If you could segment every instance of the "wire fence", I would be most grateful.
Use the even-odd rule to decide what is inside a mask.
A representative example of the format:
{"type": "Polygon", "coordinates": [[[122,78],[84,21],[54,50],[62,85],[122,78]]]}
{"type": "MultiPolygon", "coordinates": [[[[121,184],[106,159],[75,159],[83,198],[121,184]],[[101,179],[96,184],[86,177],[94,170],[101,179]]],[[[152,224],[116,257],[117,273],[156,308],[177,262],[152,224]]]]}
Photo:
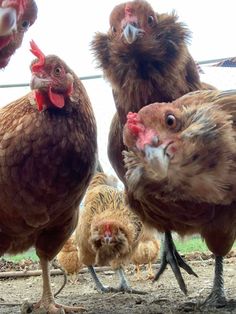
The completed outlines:
{"type": "MultiPolygon", "coordinates": [[[[29,85],[29,83],[17,83],[13,84],[4,84],[0,85],[0,88],[7,88],[28,87],[29,85]]],[[[227,59],[232,59],[230,58],[218,58],[220,59],[205,60],[196,62],[200,65],[203,65],[215,63],[223,61],[227,59]]],[[[96,75],[84,76],[80,77],[80,80],[88,80],[99,79],[103,78],[103,75],[101,74],[96,75]]]]}

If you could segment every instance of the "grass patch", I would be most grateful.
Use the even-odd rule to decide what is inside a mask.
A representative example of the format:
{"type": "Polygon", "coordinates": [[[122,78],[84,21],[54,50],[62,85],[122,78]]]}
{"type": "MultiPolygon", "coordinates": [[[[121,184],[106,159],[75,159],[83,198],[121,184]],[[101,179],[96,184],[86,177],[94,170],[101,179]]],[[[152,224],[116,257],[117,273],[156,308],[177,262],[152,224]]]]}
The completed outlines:
{"type": "MultiPolygon", "coordinates": [[[[205,242],[199,237],[195,237],[194,235],[194,237],[181,240],[177,239],[178,240],[174,240],[177,250],[183,254],[199,251],[197,252],[209,252],[209,250],[206,245],[205,242]]],[[[233,248],[236,248],[236,241],[233,246],[233,248]]]]}
{"type": "Polygon", "coordinates": [[[39,261],[39,259],[36,254],[34,249],[30,250],[26,252],[20,254],[14,255],[4,255],[4,259],[12,261],[17,262],[21,261],[25,259],[30,259],[35,262],[35,261],[39,261]]]}
{"type": "Polygon", "coordinates": [[[186,238],[188,239],[180,240],[174,240],[177,250],[183,254],[199,251],[197,252],[205,252],[209,251],[205,243],[206,242],[203,242],[201,238],[186,238]]]}
{"type": "MultiPolygon", "coordinates": [[[[199,252],[209,252],[209,251],[205,243],[200,237],[194,236],[191,238],[187,238],[183,240],[177,239],[174,240],[177,250],[182,254],[184,254],[198,251],[199,252]]],[[[24,253],[15,255],[16,256],[5,255],[4,258],[11,261],[18,262],[24,259],[30,259],[33,261],[39,261],[34,249],[32,249],[24,253]]],[[[236,248],[236,243],[235,241],[233,248],[236,248]]]]}

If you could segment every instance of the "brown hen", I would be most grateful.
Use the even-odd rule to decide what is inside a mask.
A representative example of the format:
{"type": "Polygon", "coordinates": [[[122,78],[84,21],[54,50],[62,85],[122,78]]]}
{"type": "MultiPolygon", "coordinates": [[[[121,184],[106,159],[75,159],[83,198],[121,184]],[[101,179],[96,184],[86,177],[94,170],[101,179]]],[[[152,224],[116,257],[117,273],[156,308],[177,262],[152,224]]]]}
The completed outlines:
{"type": "Polygon", "coordinates": [[[136,215],[125,206],[124,201],[124,196],[123,192],[114,187],[114,178],[103,173],[97,173],[92,180],[86,194],[83,211],[81,213],[76,231],[77,242],[80,250],[81,261],[88,266],[90,272],[95,282],[97,289],[102,292],[119,291],[136,292],[130,288],[123,271],[123,265],[129,261],[133,251],[137,244],[142,228],[142,224],[136,215]],[[118,273],[120,277],[120,287],[116,289],[109,287],[105,287],[100,281],[93,267],[95,265],[101,266],[106,265],[111,265],[118,273]]]}
{"type": "Polygon", "coordinates": [[[77,279],[77,275],[81,268],[82,268],[83,264],[81,261],[79,250],[76,243],[74,234],[65,242],[65,243],[61,250],[57,255],[57,260],[59,264],[63,269],[66,273],[67,276],[69,276],[69,280],[72,284],[76,283],[77,279]]]}
{"type": "Polygon", "coordinates": [[[30,50],[39,58],[31,64],[32,77],[31,86],[33,91],[21,98],[0,109],[0,218],[0,256],[6,253],[13,254],[24,251],[34,245],[42,267],[43,279],[43,294],[41,300],[36,306],[44,307],[48,313],[62,313],[61,309],[56,305],[52,295],[49,274],[49,261],[53,259],[60,250],[75,228],[78,216],[78,208],[95,168],[97,148],[96,139],[96,125],[91,105],[86,92],[81,82],[76,75],[61,59],[54,55],[45,56],[32,41],[30,50]]]}
{"type": "MultiPolygon", "coordinates": [[[[184,24],[180,22],[175,14],[164,14],[156,13],[147,1],[141,0],[136,0],[117,5],[110,14],[110,28],[107,34],[97,33],[92,43],[92,48],[98,63],[98,67],[102,69],[105,77],[111,84],[117,111],[111,123],[109,136],[108,153],[110,161],[119,178],[126,186],[122,152],[125,148],[122,138],[123,127],[126,120],[126,116],[129,111],[136,112],[144,106],[153,102],[171,101],[191,91],[202,89],[211,89],[209,85],[201,83],[196,65],[188,50],[187,45],[190,38],[190,32],[184,24]]],[[[183,267],[188,273],[196,275],[180,256],[175,248],[170,232],[168,230],[165,234],[165,242],[162,259],[164,270],[166,263],[171,263],[181,289],[186,293],[186,289],[178,266],[183,267]]]]}
{"type": "Polygon", "coordinates": [[[0,68],[6,67],[15,51],[21,46],[23,38],[25,33],[28,29],[35,21],[37,17],[37,6],[34,0],[0,0],[0,68]]]}
{"type": "Polygon", "coordinates": [[[236,234],[236,151],[236,91],[197,91],[186,95],[171,103],[155,103],[142,108],[138,113],[130,113],[124,131],[124,141],[130,151],[125,153],[125,161],[127,169],[126,178],[128,182],[128,194],[129,202],[135,212],[140,215],[146,221],[162,232],[168,230],[175,231],[182,236],[199,233],[205,241],[208,247],[215,255],[215,277],[212,292],[205,302],[208,304],[221,305],[226,303],[223,284],[223,256],[229,252],[235,240],[236,234]]]}
{"type": "Polygon", "coordinates": [[[156,262],[159,254],[160,248],[160,243],[156,229],[148,225],[144,224],[142,234],[139,241],[137,246],[134,251],[131,258],[132,263],[136,266],[137,274],[137,278],[139,279],[141,278],[140,271],[140,265],[144,264],[147,265],[148,274],[147,279],[153,279],[154,277],[153,269],[152,268],[152,264],[156,262]]]}

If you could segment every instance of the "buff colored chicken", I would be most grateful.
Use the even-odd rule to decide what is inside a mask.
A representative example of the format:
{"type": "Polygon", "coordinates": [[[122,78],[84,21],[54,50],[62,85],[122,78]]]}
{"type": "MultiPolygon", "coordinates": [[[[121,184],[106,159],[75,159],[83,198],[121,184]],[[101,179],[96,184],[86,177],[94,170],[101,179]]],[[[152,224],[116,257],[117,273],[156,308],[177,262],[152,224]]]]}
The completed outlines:
{"type": "Polygon", "coordinates": [[[132,256],[131,260],[136,267],[137,273],[137,279],[141,279],[140,265],[145,264],[147,265],[147,269],[148,273],[147,279],[152,279],[154,278],[154,274],[152,266],[153,263],[156,262],[159,254],[160,248],[160,242],[158,239],[158,234],[155,228],[145,224],[143,230],[143,232],[141,236],[138,244],[132,256]]]}
{"type": "Polygon", "coordinates": [[[215,256],[215,275],[212,291],[204,303],[223,307],[226,303],[223,275],[223,258],[230,250],[236,238],[236,99],[236,90],[232,91],[199,91],[190,93],[171,103],[155,103],[144,107],[137,113],[129,113],[126,125],[124,129],[124,141],[130,151],[124,152],[127,170],[126,177],[129,189],[128,194],[129,202],[140,216],[159,231],[171,230],[176,232],[181,236],[199,233],[215,256]]]}
{"type": "Polygon", "coordinates": [[[79,252],[78,248],[76,244],[74,235],[72,235],[66,242],[60,252],[59,252],[57,256],[57,260],[59,264],[64,270],[65,271],[67,276],[69,276],[69,282],[73,284],[76,283],[77,279],[77,275],[83,265],[81,261],[79,252]]]}
{"type": "Polygon", "coordinates": [[[95,175],[91,182],[86,194],[84,204],[84,208],[79,219],[78,225],[76,229],[76,238],[80,251],[81,260],[88,268],[95,282],[97,290],[104,292],[117,291],[138,292],[130,288],[123,270],[123,265],[130,260],[133,250],[136,246],[142,229],[142,225],[138,217],[125,206],[124,201],[124,196],[123,192],[118,190],[113,184],[118,182],[104,173],[99,172],[95,175]],[[116,289],[104,286],[99,279],[94,269],[94,265],[102,266],[107,265],[111,265],[118,273],[120,277],[120,287],[116,289]]]}

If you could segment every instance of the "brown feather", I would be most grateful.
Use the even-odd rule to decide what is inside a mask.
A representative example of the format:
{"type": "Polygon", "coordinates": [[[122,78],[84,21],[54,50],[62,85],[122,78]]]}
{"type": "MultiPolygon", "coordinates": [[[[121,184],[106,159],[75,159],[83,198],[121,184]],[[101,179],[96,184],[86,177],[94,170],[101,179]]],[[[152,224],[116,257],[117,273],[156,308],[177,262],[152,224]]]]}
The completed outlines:
{"type": "Polygon", "coordinates": [[[139,237],[141,233],[142,225],[138,218],[124,203],[124,196],[123,192],[112,186],[110,178],[103,173],[98,173],[93,178],[87,191],[84,203],[84,208],[79,218],[79,222],[76,231],[76,237],[79,248],[82,261],[85,265],[105,265],[110,264],[115,268],[116,268],[129,260],[132,251],[137,244],[139,237]],[[104,244],[103,240],[104,236],[104,232],[107,228],[108,225],[112,236],[112,244],[108,246],[104,244]]]}
{"type": "Polygon", "coordinates": [[[236,219],[236,169],[235,165],[236,157],[236,129],[235,125],[236,111],[236,91],[196,91],[188,94],[171,103],[155,103],[142,108],[138,114],[141,122],[145,128],[153,130],[158,137],[158,145],[151,144],[154,151],[167,140],[171,143],[165,148],[167,152],[171,152],[172,146],[174,153],[168,163],[168,167],[164,176],[160,177],[160,165],[158,157],[155,162],[136,146],[137,137],[125,128],[124,139],[126,143],[133,143],[130,147],[130,152],[125,152],[125,161],[127,169],[128,195],[130,206],[146,220],[160,231],[172,230],[177,232],[181,235],[200,233],[205,240],[210,250],[216,255],[225,255],[230,249],[235,239],[236,231],[235,225],[236,219]],[[177,122],[174,127],[169,127],[165,121],[166,114],[174,115],[177,122]]]}
{"type": "Polygon", "coordinates": [[[144,225],[143,231],[138,244],[132,255],[131,261],[136,265],[138,265],[152,263],[156,262],[159,254],[160,248],[160,241],[158,240],[156,228],[155,230],[152,226],[144,225]]]}
{"type": "MultiPolygon", "coordinates": [[[[5,68],[9,62],[12,56],[19,47],[21,46],[25,33],[31,25],[33,25],[37,18],[37,6],[34,0],[24,0],[24,6],[21,5],[22,1],[5,1],[4,8],[12,8],[16,9],[16,29],[9,32],[4,36],[0,36],[0,68],[5,68]],[[22,6],[22,8],[19,7],[22,6]]],[[[12,18],[7,17],[2,15],[1,18],[6,20],[1,21],[1,25],[2,24],[9,20],[13,22],[12,18]]],[[[12,24],[8,22],[10,27],[12,24]]],[[[1,6],[2,8],[2,3],[1,6]]]]}
{"type": "MultiPolygon", "coordinates": [[[[70,96],[65,95],[65,108],[57,109],[53,108],[46,96],[46,86],[42,87],[45,94],[45,109],[40,113],[37,108],[33,91],[25,96],[0,109],[0,197],[1,201],[0,208],[0,256],[6,253],[14,254],[35,246],[38,256],[51,260],[56,255],[77,224],[78,207],[94,172],[97,148],[96,141],[96,125],[90,102],[83,85],[73,71],[61,60],[55,56],[47,56],[44,70],[46,75],[51,76],[52,64],[59,64],[65,71],[66,78],[68,73],[73,79],[73,92],[70,96]]],[[[54,86],[52,81],[50,86],[54,86]]]]}
{"type": "Polygon", "coordinates": [[[117,111],[112,121],[110,129],[108,153],[110,161],[120,179],[125,183],[123,159],[121,153],[125,147],[122,140],[122,132],[128,111],[136,112],[144,106],[155,101],[164,102],[171,101],[191,91],[197,90],[202,88],[206,89],[206,83],[202,87],[196,65],[189,52],[187,46],[190,36],[190,32],[184,24],[177,21],[177,17],[174,13],[169,15],[156,13],[154,11],[147,1],[140,0],[127,2],[134,19],[137,19],[137,26],[146,32],[130,45],[124,40],[123,31],[126,2],[116,6],[111,13],[110,18],[110,29],[107,34],[97,33],[92,42],[92,48],[96,59],[98,63],[98,67],[102,69],[105,77],[111,84],[117,111]],[[150,28],[147,24],[148,16],[153,16],[155,22],[150,28]]]}
{"type": "Polygon", "coordinates": [[[75,236],[71,236],[65,243],[63,247],[59,253],[57,255],[57,260],[60,266],[65,270],[67,275],[74,275],[78,273],[81,269],[83,265],[80,259],[79,251],[76,244],[74,237],[75,236]]]}

